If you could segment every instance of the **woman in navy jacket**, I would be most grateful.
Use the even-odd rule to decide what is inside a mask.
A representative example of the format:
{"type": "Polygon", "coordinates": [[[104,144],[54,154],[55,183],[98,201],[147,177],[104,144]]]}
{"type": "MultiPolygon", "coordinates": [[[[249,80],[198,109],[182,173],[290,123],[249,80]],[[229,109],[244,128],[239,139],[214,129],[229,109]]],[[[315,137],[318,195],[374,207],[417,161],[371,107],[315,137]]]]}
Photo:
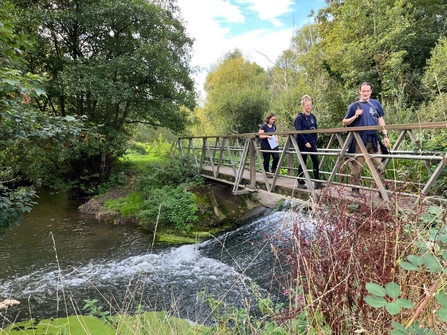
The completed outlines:
{"type": "MultiPolygon", "coordinates": [[[[317,120],[314,114],[311,113],[312,107],[312,98],[308,95],[304,95],[301,99],[301,104],[303,108],[303,112],[299,113],[294,122],[295,128],[297,130],[314,130],[318,129],[317,120]]],[[[305,134],[297,134],[296,139],[298,145],[301,152],[317,152],[317,133],[307,133],[305,134]]],[[[314,179],[319,179],[319,163],[318,156],[312,154],[310,155],[313,165],[313,173],[314,179]]],[[[306,189],[305,180],[299,179],[298,182],[298,187],[302,189],[306,189]]],[[[300,163],[298,174],[298,179],[303,177],[303,169],[300,163]]],[[[317,189],[324,187],[320,182],[316,182],[314,186],[317,189]]],[[[305,165],[307,162],[307,153],[302,155],[305,165]]]]}
{"type": "MultiPolygon", "coordinates": [[[[275,123],[276,122],[276,118],[275,114],[271,113],[266,116],[265,122],[259,129],[259,137],[261,141],[261,148],[264,160],[263,164],[265,172],[269,173],[270,156],[273,159],[271,173],[275,174],[279,160],[278,147],[278,137],[275,135],[268,135],[268,133],[273,133],[277,131],[275,123]]],[[[272,177],[272,175],[268,174],[267,177],[272,177]]]]}

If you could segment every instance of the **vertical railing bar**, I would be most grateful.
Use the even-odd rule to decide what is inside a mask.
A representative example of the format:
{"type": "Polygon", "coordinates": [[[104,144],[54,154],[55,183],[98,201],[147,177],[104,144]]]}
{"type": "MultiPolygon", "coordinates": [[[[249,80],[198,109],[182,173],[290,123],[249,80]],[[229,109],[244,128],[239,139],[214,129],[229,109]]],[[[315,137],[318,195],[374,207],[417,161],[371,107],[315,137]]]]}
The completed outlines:
{"type": "Polygon", "coordinates": [[[233,173],[236,177],[236,168],[235,163],[233,158],[233,154],[230,147],[231,146],[229,142],[230,142],[230,139],[227,139],[226,143],[227,145],[227,149],[231,165],[231,166],[233,170],[233,173]]]}
{"type": "Polygon", "coordinates": [[[203,138],[202,143],[202,147],[200,161],[200,169],[201,171],[204,164],[204,160],[206,156],[206,150],[207,142],[207,138],[203,138]]]}
{"type": "Polygon", "coordinates": [[[182,156],[183,158],[183,149],[181,141],[181,139],[178,139],[179,154],[181,158],[182,156]]]}
{"type": "MultiPolygon", "coordinates": [[[[422,148],[418,142],[417,142],[416,138],[411,130],[408,130],[408,134],[414,144],[421,150],[422,150],[422,148]]],[[[430,166],[427,161],[424,161],[424,164],[429,174],[431,175],[433,172],[430,166]]]]}
{"type": "MultiPolygon", "coordinates": [[[[275,189],[274,188],[276,184],[276,181],[280,173],[280,169],[288,148],[288,146],[284,145],[284,146],[279,159],[277,168],[273,177],[274,177],[272,182],[271,189],[275,189]]],[[[291,135],[287,136],[286,145],[289,141],[289,139],[291,135]]]]}
{"type": "Polygon", "coordinates": [[[340,169],[342,165],[342,163],[346,156],[345,156],[349,148],[350,144],[350,143],[353,139],[354,136],[352,132],[349,132],[349,133],[346,139],[343,143],[341,150],[336,161],[334,165],[334,167],[330,175],[328,180],[328,184],[332,183],[334,181],[335,177],[340,169]]]}
{"type": "Polygon", "coordinates": [[[437,180],[437,179],[443,170],[445,165],[446,165],[446,155],[443,155],[443,159],[440,162],[428,181],[425,185],[422,191],[422,194],[427,195],[430,189],[437,180]]]}
{"type": "MultiPolygon", "coordinates": [[[[297,158],[299,163],[302,167],[303,172],[307,183],[312,194],[314,193],[314,190],[313,183],[311,182],[309,174],[307,170],[307,167],[302,157],[302,155],[295,138],[294,136],[291,140],[293,146],[295,150],[297,158]]],[[[297,182],[299,182],[298,180],[297,178],[297,182]]]]}
{"type": "Polygon", "coordinates": [[[372,159],[369,155],[360,135],[358,132],[354,132],[354,136],[365,160],[369,168],[373,178],[378,188],[380,193],[385,201],[389,200],[385,187],[380,179],[379,173],[377,171],[373,163],[372,164],[372,159]]]}
{"type": "Polygon", "coordinates": [[[243,173],[245,168],[245,164],[248,152],[249,145],[249,141],[247,140],[246,140],[244,145],[244,149],[241,155],[241,158],[240,165],[237,171],[235,178],[235,183],[233,189],[233,194],[236,194],[240,184],[240,182],[242,179],[243,173]]]}
{"type": "MultiPolygon", "coordinates": [[[[326,149],[330,149],[335,138],[335,134],[333,133],[332,133],[328,143],[326,147],[326,149]]],[[[320,171],[324,165],[325,162],[327,157],[326,155],[323,155],[323,157],[320,162],[319,167],[320,171]]]]}
{"type": "Polygon", "coordinates": [[[211,166],[213,174],[213,175],[216,179],[218,176],[216,173],[216,169],[215,167],[213,155],[212,156],[211,150],[209,145],[209,141],[207,139],[206,144],[206,149],[211,166]]]}
{"type": "Polygon", "coordinates": [[[194,145],[194,142],[192,138],[189,139],[188,150],[188,154],[190,149],[190,147],[194,158],[195,164],[196,166],[199,165],[198,162],[198,160],[196,152],[194,145]]]}
{"type": "Polygon", "coordinates": [[[218,176],[220,172],[220,168],[223,160],[223,156],[224,144],[227,138],[225,136],[222,140],[219,151],[219,156],[217,170],[217,174],[218,176]]]}
{"type": "Polygon", "coordinates": [[[249,154],[249,168],[250,184],[251,189],[255,189],[256,185],[256,150],[257,150],[255,142],[253,139],[248,139],[249,143],[248,156],[249,154]]]}

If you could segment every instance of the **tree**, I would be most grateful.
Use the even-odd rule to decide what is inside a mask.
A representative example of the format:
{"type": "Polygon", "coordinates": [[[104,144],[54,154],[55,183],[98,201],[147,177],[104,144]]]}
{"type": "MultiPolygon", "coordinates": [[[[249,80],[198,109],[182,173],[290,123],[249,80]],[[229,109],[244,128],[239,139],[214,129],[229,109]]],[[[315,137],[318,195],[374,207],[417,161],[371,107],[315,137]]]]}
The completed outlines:
{"type": "Polygon", "coordinates": [[[357,96],[356,88],[360,82],[367,81],[372,82],[376,92],[381,92],[381,98],[385,104],[390,104],[396,99],[400,99],[399,108],[405,108],[418,105],[424,97],[419,90],[423,71],[430,53],[440,35],[445,35],[446,31],[445,23],[447,5],[442,0],[372,0],[366,1],[352,0],[330,2],[328,7],[320,11],[317,17],[322,43],[319,47],[324,53],[324,63],[333,79],[344,84],[345,89],[351,92],[350,100],[357,96]]]}
{"type": "Polygon", "coordinates": [[[32,4],[18,0],[19,4],[32,6],[32,12],[27,7],[23,12],[28,21],[22,26],[35,32],[38,43],[38,52],[29,54],[30,65],[33,72],[49,74],[50,79],[46,85],[47,96],[39,101],[40,111],[59,116],[86,116],[91,124],[99,126],[104,141],[79,142],[75,150],[70,149],[65,160],[59,165],[59,169],[70,183],[75,184],[81,180],[87,188],[91,188],[110,174],[115,159],[124,153],[128,133],[127,128],[134,124],[142,123],[157,127],[166,127],[178,133],[186,127],[188,118],[184,106],[191,109],[195,106],[194,84],[191,75],[194,70],[189,66],[192,41],[185,33],[185,29],[178,15],[174,1],[150,2],[143,0],[131,0],[124,2],[113,0],[101,0],[69,1],[57,0],[52,2],[38,1],[32,4]]]}
{"type": "Polygon", "coordinates": [[[207,94],[204,110],[207,120],[201,120],[206,124],[212,124],[216,134],[242,133],[248,133],[257,132],[261,123],[269,109],[270,98],[269,89],[269,79],[264,69],[255,63],[245,60],[243,54],[238,50],[227,53],[208,75],[204,87],[207,94]]]}
{"type": "Polygon", "coordinates": [[[421,117],[423,117],[424,122],[433,121],[447,120],[447,38],[442,36],[436,46],[432,51],[432,56],[428,61],[428,65],[423,78],[423,82],[427,90],[431,100],[422,110],[421,117]]]}
{"type": "Polygon", "coordinates": [[[31,106],[30,102],[42,96],[44,92],[41,88],[44,79],[35,74],[23,71],[26,67],[23,57],[23,52],[32,46],[29,39],[26,35],[19,36],[14,33],[14,7],[5,1],[0,7],[0,226],[8,225],[19,217],[22,212],[29,211],[34,203],[35,189],[42,184],[42,180],[49,177],[47,169],[40,169],[43,165],[37,156],[47,148],[56,147],[62,148],[76,141],[82,135],[82,120],[71,117],[46,116],[31,106]]]}

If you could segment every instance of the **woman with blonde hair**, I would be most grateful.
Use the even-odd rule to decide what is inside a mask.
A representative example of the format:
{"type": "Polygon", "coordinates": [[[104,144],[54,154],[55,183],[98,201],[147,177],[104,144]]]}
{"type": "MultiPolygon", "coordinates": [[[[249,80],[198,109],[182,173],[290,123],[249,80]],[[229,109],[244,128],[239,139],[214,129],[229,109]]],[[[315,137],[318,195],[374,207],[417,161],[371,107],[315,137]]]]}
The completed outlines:
{"type": "MultiPolygon", "coordinates": [[[[318,129],[317,120],[315,116],[311,111],[313,106],[311,97],[308,95],[304,95],[301,99],[301,103],[303,111],[298,114],[294,122],[295,128],[297,130],[314,130],[318,129]]],[[[317,152],[317,133],[307,133],[305,134],[297,134],[296,139],[300,152],[317,152]]],[[[313,165],[313,173],[314,179],[319,180],[319,161],[318,156],[314,154],[310,154],[313,165]]],[[[300,163],[298,174],[298,188],[303,189],[307,188],[303,179],[303,168],[300,163]]],[[[322,183],[317,181],[314,185],[315,189],[319,189],[323,187],[322,183]]],[[[307,158],[308,154],[302,154],[305,165],[307,162],[307,158]]]]}

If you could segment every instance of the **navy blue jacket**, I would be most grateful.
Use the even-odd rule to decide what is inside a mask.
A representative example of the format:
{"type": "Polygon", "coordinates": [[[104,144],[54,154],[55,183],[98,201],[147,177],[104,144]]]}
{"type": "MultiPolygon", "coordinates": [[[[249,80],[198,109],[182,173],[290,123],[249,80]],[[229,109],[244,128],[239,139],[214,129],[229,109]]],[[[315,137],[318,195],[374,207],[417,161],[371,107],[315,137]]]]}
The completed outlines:
{"type": "MultiPolygon", "coordinates": [[[[294,122],[295,128],[297,130],[314,130],[318,129],[317,120],[314,114],[306,115],[303,113],[299,113],[294,122]]],[[[303,146],[307,143],[313,144],[317,144],[317,133],[308,133],[306,134],[297,134],[296,138],[298,145],[303,146]]]]}

